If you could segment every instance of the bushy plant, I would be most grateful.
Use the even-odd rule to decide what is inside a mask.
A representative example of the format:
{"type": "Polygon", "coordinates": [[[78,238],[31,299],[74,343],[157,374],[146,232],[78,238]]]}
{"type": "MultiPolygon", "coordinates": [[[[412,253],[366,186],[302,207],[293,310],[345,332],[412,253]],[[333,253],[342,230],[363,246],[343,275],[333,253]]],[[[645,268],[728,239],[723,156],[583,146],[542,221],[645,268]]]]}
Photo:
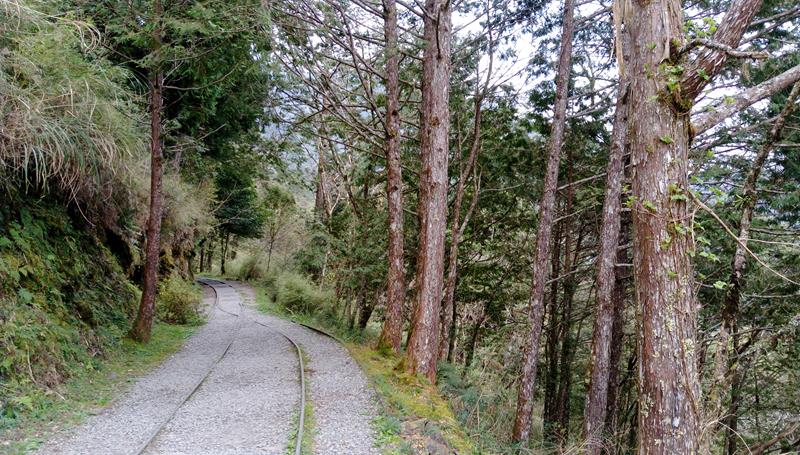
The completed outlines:
{"type": "Polygon", "coordinates": [[[0,187],[28,186],[54,189],[53,193],[80,204],[85,214],[91,218],[106,219],[108,213],[114,214],[131,208],[126,193],[130,186],[129,160],[146,151],[143,116],[135,94],[127,89],[131,75],[107,60],[99,39],[99,32],[87,24],[67,17],[39,12],[35,8],[48,8],[44,3],[20,0],[0,5],[0,35],[2,39],[3,56],[0,60],[0,91],[3,95],[0,104],[0,187]]]}
{"type": "Polygon", "coordinates": [[[159,290],[157,308],[158,316],[161,321],[174,324],[185,324],[194,323],[199,320],[199,305],[201,298],[201,292],[198,286],[183,279],[175,273],[164,280],[159,285],[159,290]]]}
{"type": "MultiPolygon", "coordinates": [[[[248,255],[238,264],[233,268],[235,271],[234,275],[239,280],[245,281],[256,280],[260,281],[265,279],[268,274],[261,258],[256,255],[248,255]]],[[[271,283],[274,285],[274,278],[271,283]]]]}
{"type": "Polygon", "coordinates": [[[20,409],[33,409],[43,392],[57,386],[76,369],[92,368],[98,358],[102,357],[107,347],[117,341],[128,327],[135,308],[136,290],[127,280],[121,268],[110,252],[90,233],[76,228],[65,209],[52,203],[6,192],[8,205],[0,207],[0,353],[0,420],[1,428],[3,418],[13,419],[20,409]]]}
{"type": "Polygon", "coordinates": [[[289,311],[297,313],[314,314],[322,312],[325,308],[329,307],[333,299],[332,295],[328,292],[319,290],[306,276],[293,272],[283,272],[275,278],[274,291],[274,299],[275,303],[289,311]]]}

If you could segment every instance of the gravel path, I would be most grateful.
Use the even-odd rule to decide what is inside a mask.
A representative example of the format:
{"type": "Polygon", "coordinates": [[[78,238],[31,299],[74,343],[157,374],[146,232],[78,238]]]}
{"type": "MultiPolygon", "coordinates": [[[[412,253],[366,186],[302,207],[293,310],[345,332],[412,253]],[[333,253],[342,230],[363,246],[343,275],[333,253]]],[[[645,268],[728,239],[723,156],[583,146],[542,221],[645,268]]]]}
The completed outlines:
{"type": "Polygon", "coordinates": [[[290,342],[278,332],[253,323],[255,310],[240,305],[241,296],[230,287],[217,288],[221,306],[243,316],[238,334],[225,357],[217,365],[201,387],[164,428],[145,454],[283,454],[288,446],[294,446],[294,440],[290,441],[295,414],[299,411],[299,376],[297,354],[290,342]]]}
{"type": "Polygon", "coordinates": [[[252,454],[282,455],[295,441],[290,440],[299,405],[298,361],[293,346],[280,333],[286,334],[301,345],[310,359],[307,371],[315,421],[313,436],[315,453],[322,455],[379,455],[370,421],[377,415],[374,393],[362,371],[345,349],[334,340],[283,319],[262,314],[253,308],[254,294],[251,286],[229,281],[230,286],[218,288],[218,305],[213,305],[213,295],[207,295],[208,322],[189,339],[183,349],[169,358],[163,365],[137,381],[123,398],[76,429],[57,434],[38,450],[37,454],[80,455],[134,455],[156,431],[159,431],[144,453],[177,455],[252,454]],[[182,402],[210,370],[201,385],[181,407],[182,402]]]}
{"type": "MultiPolygon", "coordinates": [[[[257,313],[253,317],[263,323],[276,328],[290,337],[302,347],[310,359],[307,369],[315,422],[313,439],[315,453],[322,455],[363,455],[380,454],[380,450],[375,447],[375,436],[370,422],[377,414],[377,410],[375,393],[361,369],[345,349],[334,340],[306,328],[274,316],[257,313]]],[[[253,288],[248,285],[236,282],[227,282],[242,294],[247,309],[254,304],[255,298],[253,288]]]]}
{"type": "Polygon", "coordinates": [[[242,306],[240,296],[231,288],[224,288],[220,293],[219,306],[209,308],[209,321],[189,339],[183,349],[171,357],[160,367],[139,380],[124,397],[111,407],[90,418],[77,429],[57,435],[40,448],[38,454],[110,455],[135,453],[161,424],[168,420],[177,407],[212,366],[213,370],[202,385],[153,442],[146,454],[283,454],[290,442],[293,419],[299,407],[298,365],[296,356],[287,340],[279,334],[237,316],[241,309],[243,316],[258,317],[254,310],[242,306]],[[218,365],[213,365],[227,348],[228,352],[218,365]]]}

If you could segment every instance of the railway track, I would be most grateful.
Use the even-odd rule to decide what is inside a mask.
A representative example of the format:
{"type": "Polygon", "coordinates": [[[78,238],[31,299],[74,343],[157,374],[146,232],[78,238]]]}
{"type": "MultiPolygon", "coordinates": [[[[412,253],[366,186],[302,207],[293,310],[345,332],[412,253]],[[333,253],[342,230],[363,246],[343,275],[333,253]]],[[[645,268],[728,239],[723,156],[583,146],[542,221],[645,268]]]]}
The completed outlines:
{"type": "Polygon", "coordinates": [[[304,363],[300,346],[291,338],[281,331],[255,320],[246,317],[242,310],[242,298],[238,302],[238,314],[222,308],[219,303],[219,289],[232,287],[223,281],[208,279],[198,279],[197,281],[213,289],[215,294],[214,307],[224,313],[237,318],[235,333],[220,356],[216,358],[200,379],[196,382],[192,389],[187,393],[168,415],[166,419],[162,422],[149,434],[147,438],[132,454],[137,455],[142,455],[148,450],[167,425],[172,421],[180,409],[187,403],[203,385],[211,374],[228,353],[232,345],[237,338],[243,323],[253,323],[282,336],[293,346],[298,359],[300,388],[300,404],[297,434],[295,440],[294,455],[301,455],[302,441],[305,418],[306,383],[304,363]]]}

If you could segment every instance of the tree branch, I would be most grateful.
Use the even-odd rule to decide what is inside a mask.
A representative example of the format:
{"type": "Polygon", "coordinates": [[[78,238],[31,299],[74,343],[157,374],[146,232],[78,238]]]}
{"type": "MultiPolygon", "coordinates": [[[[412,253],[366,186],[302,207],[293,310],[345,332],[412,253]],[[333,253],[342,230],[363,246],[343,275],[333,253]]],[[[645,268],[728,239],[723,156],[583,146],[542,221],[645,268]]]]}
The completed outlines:
{"type": "Polygon", "coordinates": [[[698,135],[706,131],[721,122],[725,119],[757,102],[774,94],[788,87],[800,79],[800,65],[791,68],[783,73],[756,86],[746,90],[733,97],[733,102],[727,102],[732,98],[727,98],[728,101],[724,101],[714,106],[712,110],[699,116],[692,124],[693,134],[698,135]]]}
{"type": "Polygon", "coordinates": [[[755,59],[765,59],[769,57],[769,53],[762,51],[740,51],[726,44],[708,39],[694,39],[682,48],[678,53],[677,57],[679,58],[696,48],[700,47],[704,47],[720,51],[725,53],[729,56],[738,58],[755,59]]]}

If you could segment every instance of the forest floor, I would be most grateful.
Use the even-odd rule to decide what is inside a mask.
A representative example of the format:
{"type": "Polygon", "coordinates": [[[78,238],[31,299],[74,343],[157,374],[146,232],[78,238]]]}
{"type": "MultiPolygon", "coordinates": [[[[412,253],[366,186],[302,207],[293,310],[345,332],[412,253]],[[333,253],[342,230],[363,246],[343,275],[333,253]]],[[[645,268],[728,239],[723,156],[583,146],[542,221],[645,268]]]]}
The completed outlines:
{"type": "Polygon", "coordinates": [[[99,414],[90,417],[78,428],[61,432],[44,444],[37,453],[43,454],[126,453],[150,453],[193,454],[214,453],[283,454],[292,446],[300,397],[298,360],[291,344],[280,333],[286,334],[301,345],[308,361],[309,387],[314,419],[305,451],[322,454],[339,453],[378,454],[371,423],[376,416],[373,392],[360,368],[336,341],[285,320],[259,312],[252,307],[255,301],[252,289],[232,282],[235,287],[226,287],[221,290],[217,304],[209,307],[208,322],[187,341],[184,347],[158,368],[138,381],[125,396],[99,414]]]}

